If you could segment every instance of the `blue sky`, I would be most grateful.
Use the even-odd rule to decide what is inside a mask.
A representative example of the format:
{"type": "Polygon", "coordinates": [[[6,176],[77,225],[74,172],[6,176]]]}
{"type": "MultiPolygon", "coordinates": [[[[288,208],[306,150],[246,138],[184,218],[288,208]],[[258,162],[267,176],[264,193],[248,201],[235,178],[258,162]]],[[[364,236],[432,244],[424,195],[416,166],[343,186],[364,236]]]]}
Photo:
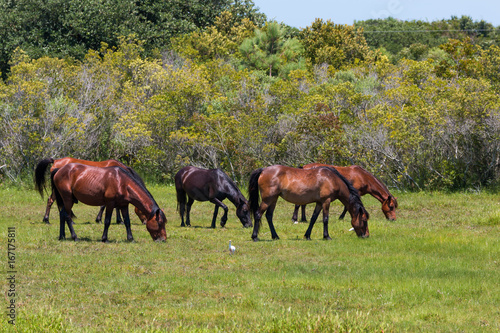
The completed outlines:
{"type": "Polygon", "coordinates": [[[484,20],[496,26],[500,26],[500,0],[467,1],[463,0],[448,1],[430,0],[349,0],[342,1],[327,0],[253,0],[256,6],[260,8],[260,12],[266,14],[267,18],[275,20],[297,28],[304,28],[310,25],[318,17],[325,21],[329,19],[337,24],[347,24],[352,25],[355,21],[391,17],[403,20],[416,20],[433,21],[443,19],[448,19],[455,16],[469,15],[474,21],[484,20]]]}

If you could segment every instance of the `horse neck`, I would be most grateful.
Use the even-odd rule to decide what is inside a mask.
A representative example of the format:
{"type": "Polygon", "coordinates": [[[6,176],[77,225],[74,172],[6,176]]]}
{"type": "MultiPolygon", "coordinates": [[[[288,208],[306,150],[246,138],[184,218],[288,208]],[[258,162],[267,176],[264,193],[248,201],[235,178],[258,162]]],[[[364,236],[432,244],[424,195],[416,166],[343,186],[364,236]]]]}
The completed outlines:
{"type": "Polygon", "coordinates": [[[368,193],[378,200],[378,201],[382,203],[391,195],[386,186],[379,181],[375,176],[370,173],[366,171],[365,170],[366,175],[372,180],[369,184],[367,192],[368,193]]]}
{"type": "Polygon", "coordinates": [[[130,201],[130,203],[136,207],[144,213],[151,213],[157,205],[156,203],[148,191],[136,181],[132,179],[132,182],[127,186],[129,187],[128,194],[130,201]]]}
{"type": "Polygon", "coordinates": [[[241,192],[236,188],[230,188],[226,193],[226,195],[227,199],[233,203],[236,207],[238,207],[240,203],[244,201],[244,198],[241,192]]]}
{"type": "Polygon", "coordinates": [[[224,194],[228,200],[232,202],[237,208],[239,204],[245,200],[242,194],[239,190],[237,186],[224,174],[224,180],[225,184],[222,186],[220,186],[220,190],[224,189],[223,190],[224,194]]]}

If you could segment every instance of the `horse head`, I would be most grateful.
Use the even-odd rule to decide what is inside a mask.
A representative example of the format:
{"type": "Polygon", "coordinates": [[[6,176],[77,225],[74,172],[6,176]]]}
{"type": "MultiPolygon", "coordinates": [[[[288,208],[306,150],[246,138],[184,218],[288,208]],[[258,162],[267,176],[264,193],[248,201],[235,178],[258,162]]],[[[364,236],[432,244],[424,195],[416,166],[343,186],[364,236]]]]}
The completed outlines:
{"type": "Polygon", "coordinates": [[[356,207],[356,208],[353,214],[351,214],[352,216],[351,224],[358,237],[364,238],[368,238],[369,236],[368,224],[369,214],[364,207],[364,206],[359,205],[361,206],[356,207]]]}
{"type": "Polygon", "coordinates": [[[146,227],[154,241],[161,241],[163,242],[167,239],[166,234],[165,225],[167,222],[164,212],[160,208],[156,208],[158,209],[152,211],[149,217],[146,222],[146,227]]]}
{"type": "Polygon", "coordinates": [[[392,221],[396,220],[396,209],[398,205],[397,202],[396,198],[391,195],[389,195],[387,199],[383,201],[382,206],[382,210],[386,218],[387,219],[392,221]]]}
{"type": "Polygon", "coordinates": [[[252,223],[250,211],[248,203],[246,200],[241,200],[238,206],[237,207],[236,213],[241,222],[245,228],[252,227],[252,223]]]}

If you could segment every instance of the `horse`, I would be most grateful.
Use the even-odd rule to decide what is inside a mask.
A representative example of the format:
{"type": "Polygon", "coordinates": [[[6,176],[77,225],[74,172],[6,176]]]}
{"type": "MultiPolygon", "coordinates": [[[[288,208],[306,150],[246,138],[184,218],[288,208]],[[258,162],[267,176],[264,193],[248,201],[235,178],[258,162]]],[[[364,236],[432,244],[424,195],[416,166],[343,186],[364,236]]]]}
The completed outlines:
{"type": "Polygon", "coordinates": [[[227,221],[228,208],[222,201],[227,199],[233,203],[236,208],[236,214],[240,221],[244,227],[251,227],[252,225],[248,202],[236,185],[221,169],[203,169],[192,166],[188,166],[179,170],[175,176],[175,181],[178,209],[181,219],[181,227],[190,226],[190,215],[191,207],[194,201],[209,201],[215,205],[211,228],[215,228],[219,207],[223,207],[224,213],[221,219],[220,226],[224,227],[227,221]],[[186,211],[186,222],[184,222],[184,214],[186,211]]]}
{"type": "MultiPolygon", "coordinates": [[[[359,191],[360,195],[370,194],[382,204],[382,211],[387,220],[396,221],[396,209],[398,206],[397,198],[392,195],[384,184],[368,171],[359,166],[355,165],[344,167],[335,166],[326,164],[316,163],[312,163],[303,166],[302,169],[307,169],[319,167],[329,167],[334,168],[350,182],[359,191]]],[[[296,204],[292,218],[293,223],[297,221],[299,206],[296,204]]],[[[302,205],[301,221],[306,222],[305,205],[302,205]]],[[[343,219],[347,211],[345,207],[339,219],[343,219]]]]}
{"type": "MultiPolygon", "coordinates": [[[[52,164],[50,171],[52,171],[57,168],[60,168],[70,163],[78,163],[92,166],[101,167],[118,166],[127,170],[142,183],[144,183],[140,176],[131,168],[116,160],[112,159],[98,162],[78,159],[70,157],[63,157],[65,158],[57,159],[49,158],[41,160],[37,165],[35,169],[35,187],[43,198],[43,194],[45,181],[45,177],[46,171],[49,165],[52,164]]],[[[43,220],[46,224],[50,224],[49,219],[50,210],[52,205],[55,200],[55,194],[53,191],[49,197],[48,196],[46,211],[43,220]]],[[[100,223],[102,219],[102,215],[105,207],[102,206],[95,220],[97,224],[100,223]]],[[[119,224],[124,223],[117,208],[116,213],[116,223],[119,224]]]]}
{"type": "Polygon", "coordinates": [[[302,169],[279,165],[275,165],[255,170],[251,173],[248,188],[250,209],[254,217],[254,226],[252,237],[253,241],[258,241],[258,234],[261,223],[261,215],[265,212],[273,239],[279,239],[272,221],[274,212],[278,198],[281,197],[289,202],[300,205],[311,203],[317,203],[308,228],[304,237],[310,241],[311,231],[321,210],[323,211],[323,220],[324,226],[323,237],[326,241],[331,239],[328,232],[328,219],[330,203],[338,199],[346,206],[352,218],[351,223],[358,237],[369,237],[368,223],[369,215],[361,201],[358,191],[334,168],[324,167],[309,169],[302,169]],[[259,206],[259,191],[262,201],[259,206]]]}
{"type": "Polygon", "coordinates": [[[167,221],[165,215],[143,183],[139,181],[126,169],[119,167],[98,167],[75,163],[70,163],[59,169],[54,169],[51,173],[52,190],[55,195],[60,214],[60,229],[59,240],[65,239],[65,221],[68,226],[73,240],[77,241],[77,236],[74,230],[70,213],[74,203],[81,202],[88,205],[106,207],[104,230],[101,241],[108,242],[108,233],[113,209],[119,208],[123,216],[128,240],[133,242],[128,207],[129,203],[133,205],[140,211],[147,213],[146,227],[154,241],[166,241],[165,225],[167,221]]]}

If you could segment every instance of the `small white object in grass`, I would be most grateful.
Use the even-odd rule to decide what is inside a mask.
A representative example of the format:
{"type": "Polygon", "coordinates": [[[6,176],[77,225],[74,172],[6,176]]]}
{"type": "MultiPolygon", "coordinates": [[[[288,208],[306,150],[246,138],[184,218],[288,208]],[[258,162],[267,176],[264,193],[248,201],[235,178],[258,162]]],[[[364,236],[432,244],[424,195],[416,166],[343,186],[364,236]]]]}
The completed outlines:
{"type": "Polygon", "coordinates": [[[351,228],[350,230],[349,228],[349,231],[353,231],[354,229],[355,228],[351,228]]]}
{"type": "Polygon", "coordinates": [[[236,249],[235,246],[231,245],[231,239],[229,242],[229,250],[230,254],[233,254],[234,253],[236,249]]]}

